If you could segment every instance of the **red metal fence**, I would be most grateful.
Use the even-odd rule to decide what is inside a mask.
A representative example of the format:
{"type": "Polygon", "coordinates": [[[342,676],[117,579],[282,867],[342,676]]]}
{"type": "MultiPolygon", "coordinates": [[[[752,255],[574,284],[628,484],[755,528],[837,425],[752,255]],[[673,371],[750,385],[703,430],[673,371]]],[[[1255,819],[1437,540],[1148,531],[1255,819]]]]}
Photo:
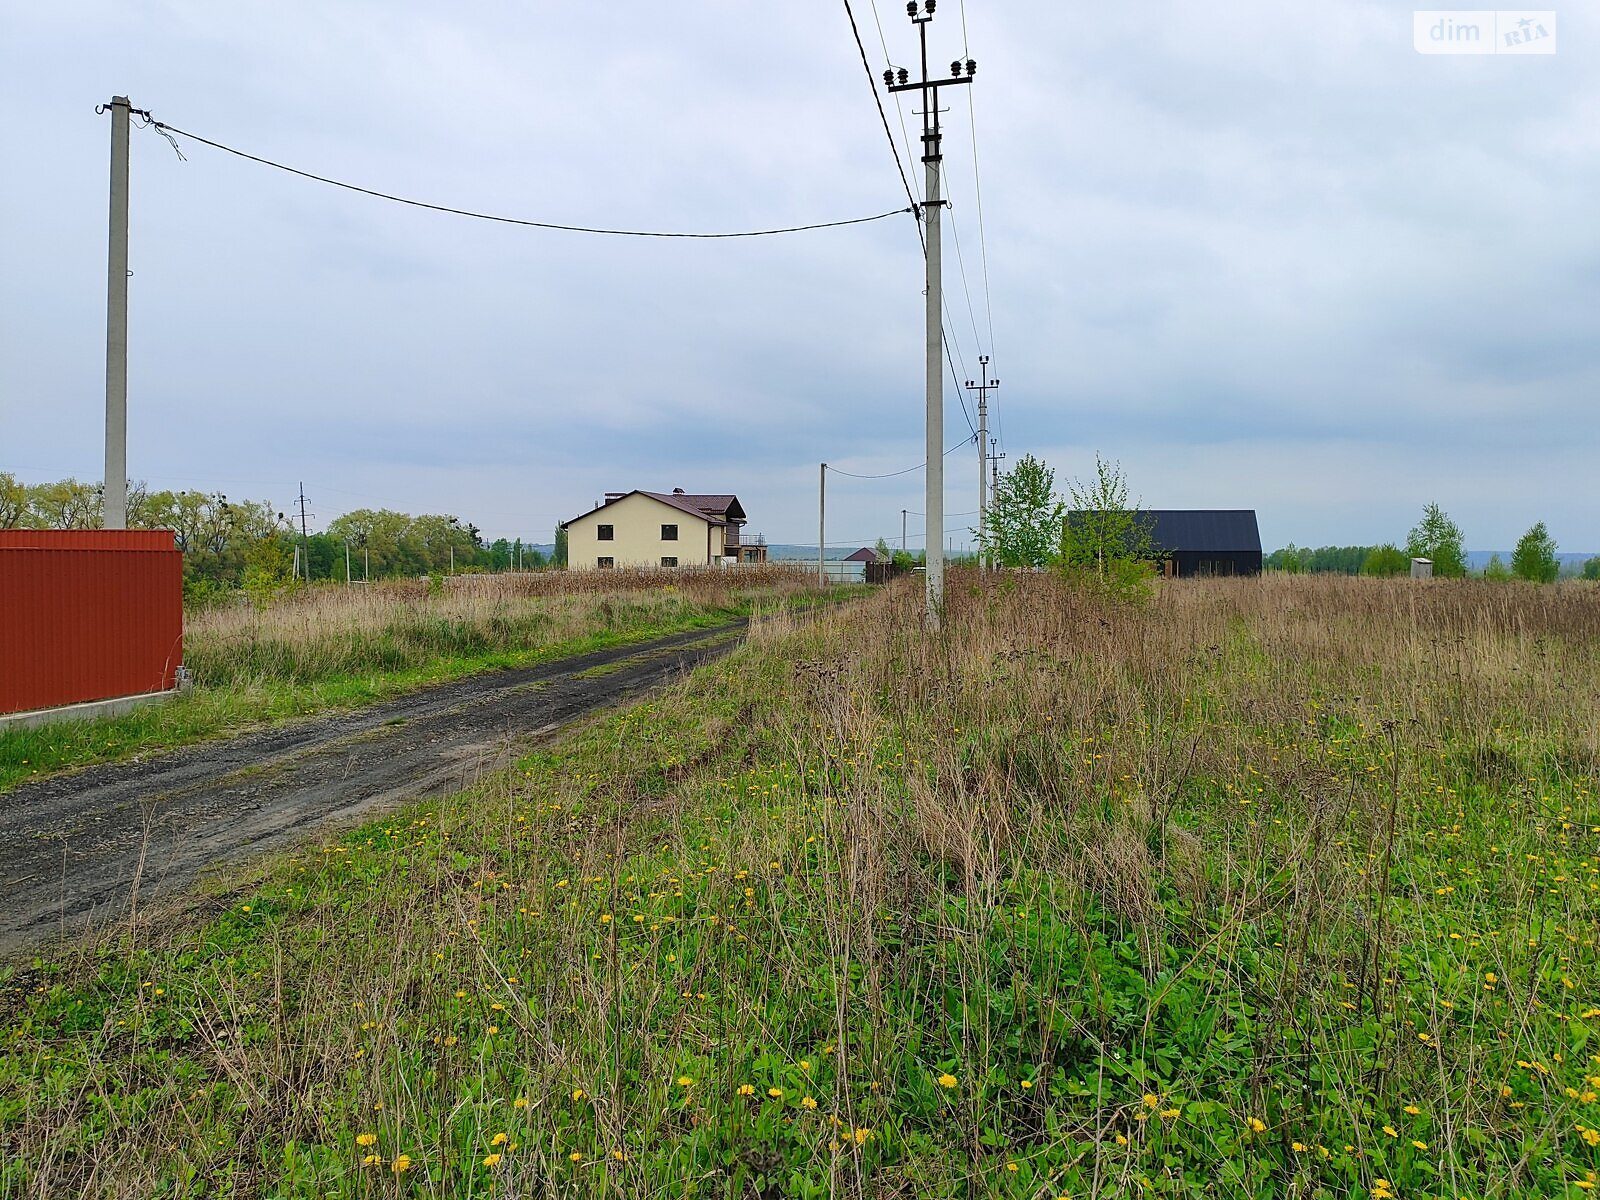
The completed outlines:
{"type": "Polygon", "coordinates": [[[171,531],[76,530],[72,531],[0,530],[0,714],[163,691],[173,688],[182,657],[182,558],[171,531]]]}

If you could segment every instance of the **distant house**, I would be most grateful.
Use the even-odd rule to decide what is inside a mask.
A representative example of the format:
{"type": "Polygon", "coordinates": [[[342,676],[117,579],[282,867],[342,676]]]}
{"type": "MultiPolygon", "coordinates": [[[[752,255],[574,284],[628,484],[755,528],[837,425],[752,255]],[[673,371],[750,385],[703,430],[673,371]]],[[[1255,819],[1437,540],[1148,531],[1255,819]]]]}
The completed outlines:
{"type": "MultiPolygon", "coordinates": [[[[1146,525],[1156,550],[1161,554],[1161,570],[1169,577],[1260,575],[1263,558],[1255,511],[1251,510],[1141,510],[1138,516],[1146,525]]],[[[1068,514],[1069,521],[1079,514],[1068,514]]]]}
{"type": "Polygon", "coordinates": [[[872,563],[879,561],[879,557],[875,549],[863,547],[845,557],[844,561],[849,562],[872,563]]]}
{"type": "Polygon", "coordinates": [[[1164,569],[1169,576],[1253,576],[1262,573],[1263,555],[1255,510],[1151,510],[1146,514],[1152,521],[1152,539],[1165,552],[1164,569]]]}
{"type": "Polygon", "coordinates": [[[640,490],[607,493],[604,504],[561,524],[567,535],[568,569],[577,570],[619,568],[699,566],[767,561],[765,538],[751,538],[743,532],[748,519],[736,496],[729,494],[689,494],[680,488],[666,494],[640,490]]]}

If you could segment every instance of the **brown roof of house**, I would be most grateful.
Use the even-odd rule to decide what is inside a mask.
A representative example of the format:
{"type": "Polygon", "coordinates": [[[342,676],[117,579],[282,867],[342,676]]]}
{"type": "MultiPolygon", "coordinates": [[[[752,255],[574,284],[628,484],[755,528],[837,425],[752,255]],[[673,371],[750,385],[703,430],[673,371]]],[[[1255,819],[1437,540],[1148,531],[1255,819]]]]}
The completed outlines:
{"type": "Polygon", "coordinates": [[[863,547],[847,556],[843,561],[858,562],[874,562],[878,561],[878,555],[874,549],[863,547]]]}
{"type": "Polygon", "coordinates": [[[589,516],[634,494],[646,496],[713,525],[727,526],[730,522],[729,509],[737,509],[737,518],[743,519],[744,514],[735,496],[694,496],[678,493],[659,493],[636,489],[625,493],[608,493],[606,501],[598,507],[562,523],[563,528],[584,517],[589,516]],[[718,506],[715,502],[725,502],[718,506]]]}
{"type": "Polygon", "coordinates": [[[746,515],[736,496],[731,494],[690,494],[675,492],[669,494],[646,492],[645,494],[670,503],[683,502],[690,504],[696,510],[730,520],[744,519],[746,515]]]}

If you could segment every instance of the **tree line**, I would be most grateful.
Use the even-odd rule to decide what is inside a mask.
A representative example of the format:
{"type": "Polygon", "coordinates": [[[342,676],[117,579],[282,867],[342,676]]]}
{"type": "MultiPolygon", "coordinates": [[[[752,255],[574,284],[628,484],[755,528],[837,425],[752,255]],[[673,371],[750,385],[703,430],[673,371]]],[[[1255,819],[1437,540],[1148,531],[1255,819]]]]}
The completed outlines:
{"type": "MultiPolygon", "coordinates": [[[[1403,547],[1390,543],[1368,546],[1327,546],[1315,549],[1297,547],[1293,543],[1264,557],[1264,568],[1289,573],[1334,573],[1385,577],[1408,574],[1413,557],[1431,560],[1435,577],[1462,578],[1470,573],[1461,528],[1437,503],[1426,504],[1421,520],[1409,533],[1403,547]]],[[[1541,583],[1553,582],[1562,574],[1557,544],[1542,520],[1531,527],[1518,541],[1509,566],[1495,553],[1481,573],[1489,580],[1522,580],[1541,583]]],[[[1600,555],[1585,562],[1580,572],[1585,579],[1600,580],[1600,555]]]]}
{"type": "MultiPolygon", "coordinates": [[[[412,515],[384,509],[359,509],[333,519],[324,531],[303,536],[291,517],[266,500],[231,500],[223,492],[153,491],[138,482],[128,489],[128,527],[173,530],[177,548],[183,552],[186,591],[193,597],[219,589],[272,585],[273,580],[289,581],[294,575],[297,547],[302,557],[299,574],[303,578],[345,580],[347,560],[351,579],[358,580],[434,574],[536,569],[552,564],[550,558],[520,539],[485,542],[476,526],[449,514],[412,515]]],[[[90,529],[103,527],[103,493],[99,484],[72,479],[25,485],[9,473],[0,473],[0,529],[90,529]]]]}

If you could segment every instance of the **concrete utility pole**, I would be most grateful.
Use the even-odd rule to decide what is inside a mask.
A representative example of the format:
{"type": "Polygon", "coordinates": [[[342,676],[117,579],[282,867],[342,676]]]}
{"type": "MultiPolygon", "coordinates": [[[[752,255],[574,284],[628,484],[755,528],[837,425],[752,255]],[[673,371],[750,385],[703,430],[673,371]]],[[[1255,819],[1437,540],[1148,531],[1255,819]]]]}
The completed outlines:
{"type": "Polygon", "coordinates": [[[827,464],[823,461],[820,465],[819,478],[819,537],[818,560],[818,578],[819,586],[825,587],[827,582],[825,563],[825,492],[827,464]]]}
{"type": "Polygon", "coordinates": [[[1007,456],[997,451],[997,439],[989,438],[990,453],[989,460],[991,468],[991,495],[997,496],[998,490],[999,462],[1007,456]]]}
{"type": "Polygon", "coordinates": [[[978,535],[979,539],[979,567],[984,570],[988,565],[988,555],[984,545],[987,522],[988,493],[987,484],[988,479],[987,462],[989,446],[987,418],[988,412],[988,391],[999,387],[999,380],[988,376],[989,355],[979,356],[982,375],[979,381],[967,380],[965,386],[978,392],[978,422],[977,439],[979,471],[978,483],[979,511],[978,535]]]}
{"type": "Polygon", "coordinates": [[[908,510],[902,508],[902,525],[901,548],[902,552],[906,551],[907,536],[906,534],[908,510]]]}
{"type": "Polygon", "coordinates": [[[347,587],[352,586],[352,579],[350,549],[347,539],[344,544],[346,563],[347,587]]]}
{"type": "Polygon", "coordinates": [[[109,213],[108,292],[106,358],[106,414],[104,459],[104,528],[125,530],[127,522],[127,355],[130,101],[125,96],[114,96],[108,107],[112,117],[109,213]]]}
{"type": "Polygon", "coordinates": [[[926,492],[925,583],[927,624],[930,630],[938,630],[943,606],[944,561],[943,530],[943,404],[942,265],[940,176],[942,164],[939,87],[970,83],[977,67],[974,60],[952,61],[950,78],[930,79],[928,73],[927,26],[933,18],[937,0],[908,0],[907,12],[919,32],[921,79],[911,82],[905,69],[887,69],[883,76],[889,92],[917,91],[921,92],[925,178],[923,205],[926,253],[926,355],[926,492]]]}

